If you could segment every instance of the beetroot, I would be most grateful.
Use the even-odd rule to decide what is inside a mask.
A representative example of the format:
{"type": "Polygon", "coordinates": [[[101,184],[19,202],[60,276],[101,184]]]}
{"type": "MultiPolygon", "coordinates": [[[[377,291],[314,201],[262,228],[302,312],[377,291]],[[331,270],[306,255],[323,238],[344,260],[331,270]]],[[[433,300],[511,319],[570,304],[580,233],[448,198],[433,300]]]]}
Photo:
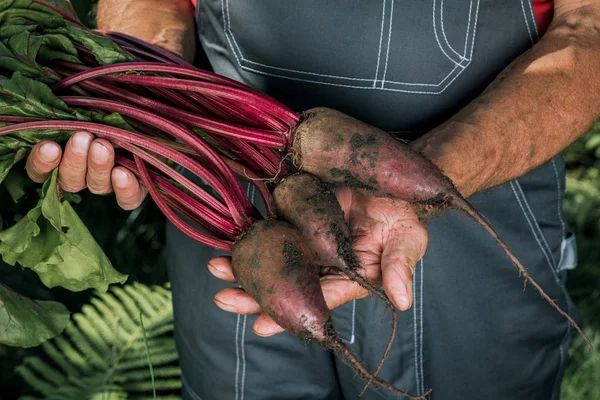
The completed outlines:
{"type": "Polygon", "coordinates": [[[233,247],[232,256],[233,273],[240,284],[259,304],[264,312],[288,332],[307,342],[314,341],[324,348],[334,352],[353,368],[360,377],[397,394],[415,399],[424,399],[428,393],[421,396],[415,396],[401,391],[370,373],[338,336],[333,326],[331,315],[322,293],[318,269],[311,261],[307,246],[300,232],[287,223],[273,220],[255,222],[237,241],[233,247]]]}
{"type": "Polygon", "coordinates": [[[449,178],[444,175],[435,164],[386,132],[334,110],[326,108],[315,108],[304,113],[304,120],[297,127],[294,133],[292,149],[294,157],[294,163],[298,169],[315,175],[325,182],[339,183],[354,188],[366,191],[375,196],[390,197],[406,201],[420,206],[428,213],[442,211],[449,208],[461,211],[473,219],[489,233],[528,282],[538,290],[544,299],[571,323],[583,337],[587,339],[575,321],[552,300],[530,275],[491,226],[479,212],[473,208],[459,192],[449,178]]]}

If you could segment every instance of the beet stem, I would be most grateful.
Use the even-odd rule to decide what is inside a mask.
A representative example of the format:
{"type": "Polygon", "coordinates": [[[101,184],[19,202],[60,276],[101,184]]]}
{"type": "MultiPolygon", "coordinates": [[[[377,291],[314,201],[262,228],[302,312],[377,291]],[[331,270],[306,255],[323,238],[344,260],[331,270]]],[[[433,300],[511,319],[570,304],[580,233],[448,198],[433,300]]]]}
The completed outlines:
{"type": "Polygon", "coordinates": [[[198,231],[180,219],[165,202],[165,201],[152,183],[150,176],[141,158],[135,155],[134,156],[141,177],[151,196],[159,208],[168,219],[180,230],[193,239],[203,244],[219,250],[231,252],[233,244],[233,242],[215,238],[198,231]]]}
{"type": "Polygon", "coordinates": [[[287,145],[287,140],[280,132],[276,132],[247,127],[217,120],[212,118],[200,116],[140,95],[123,90],[109,84],[87,81],[80,85],[90,90],[96,92],[106,97],[122,101],[128,104],[135,104],[163,116],[200,129],[207,132],[230,138],[235,138],[250,143],[261,144],[279,149],[284,149],[287,145]]]}
{"type": "Polygon", "coordinates": [[[189,145],[202,157],[206,159],[210,165],[213,165],[231,187],[233,192],[238,198],[238,200],[245,208],[250,209],[250,204],[240,183],[229,167],[215,150],[203,140],[187,129],[162,117],[157,116],[150,112],[125,104],[113,101],[93,98],[87,98],[66,96],[60,98],[69,105],[82,106],[89,108],[97,108],[111,112],[116,112],[122,115],[131,117],[154,126],[158,128],[189,145]]]}
{"type": "Polygon", "coordinates": [[[98,136],[107,138],[113,141],[120,141],[137,145],[174,161],[204,180],[220,194],[228,205],[235,222],[241,227],[247,227],[253,222],[247,214],[247,210],[222,182],[209,170],[188,156],[177,152],[167,146],[152,139],[132,132],[106,125],[95,123],[77,121],[49,120],[50,121],[29,122],[0,128],[0,136],[20,131],[27,130],[57,129],[66,131],[85,130],[98,136]]]}

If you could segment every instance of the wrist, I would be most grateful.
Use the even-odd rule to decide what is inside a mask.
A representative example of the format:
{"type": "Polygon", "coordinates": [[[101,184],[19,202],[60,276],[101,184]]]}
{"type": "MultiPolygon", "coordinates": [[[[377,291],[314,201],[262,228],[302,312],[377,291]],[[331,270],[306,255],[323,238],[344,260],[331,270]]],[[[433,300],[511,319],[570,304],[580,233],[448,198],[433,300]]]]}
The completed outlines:
{"type": "Polygon", "coordinates": [[[196,49],[196,38],[193,6],[189,0],[100,0],[98,4],[97,23],[99,29],[120,32],[130,35],[171,52],[192,63],[196,49]]]}
{"type": "Polygon", "coordinates": [[[501,158],[497,150],[497,146],[482,146],[481,143],[485,140],[482,128],[456,121],[449,121],[421,137],[410,144],[411,148],[419,152],[433,163],[452,181],[459,192],[466,198],[482,190],[489,188],[492,180],[493,171],[497,169],[498,164],[497,160],[501,158]]]}

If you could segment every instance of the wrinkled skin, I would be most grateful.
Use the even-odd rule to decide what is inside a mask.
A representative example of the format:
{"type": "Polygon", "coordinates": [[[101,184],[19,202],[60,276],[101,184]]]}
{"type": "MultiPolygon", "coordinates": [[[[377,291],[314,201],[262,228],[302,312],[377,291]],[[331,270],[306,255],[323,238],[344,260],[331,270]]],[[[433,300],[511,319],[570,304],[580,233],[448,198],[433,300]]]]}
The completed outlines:
{"type": "MultiPolygon", "coordinates": [[[[377,198],[355,190],[341,187],[334,190],[350,228],[354,250],[363,268],[363,275],[376,286],[383,284],[386,292],[396,307],[406,311],[412,303],[412,276],[416,263],[424,255],[427,244],[427,232],[413,208],[407,202],[383,198],[377,198]]],[[[328,307],[334,308],[350,301],[366,297],[369,293],[359,285],[336,273],[330,273],[321,277],[322,290],[328,307]]],[[[241,288],[227,288],[215,295],[215,302],[222,310],[243,314],[260,314],[261,309],[257,302],[241,288]]],[[[210,261],[208,267],[212,274],[221,279],[231,282],[235,282],[229,257],[217,257],[210,261]]],[[[253,327],[255,333],[262,336],[271,336],[284,330],[265,314],[261,314],[253,327]]]]}

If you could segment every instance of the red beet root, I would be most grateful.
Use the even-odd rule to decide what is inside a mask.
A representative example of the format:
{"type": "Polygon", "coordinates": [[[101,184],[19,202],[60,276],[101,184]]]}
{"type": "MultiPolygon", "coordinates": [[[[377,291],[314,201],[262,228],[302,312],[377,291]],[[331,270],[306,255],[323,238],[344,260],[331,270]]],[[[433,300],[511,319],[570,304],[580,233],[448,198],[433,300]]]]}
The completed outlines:
{"type": "Polygon", "coordinates": [[[259,304],[264,312],[288,332],[307,342],[315,341],[324,348],[334,352],[353,368],[360,377],[399,395],[417,399],[424,399],[428,393],[421,396],[414,396],[400,390],[370,373],[338,336],[333,326],[330,313],[322,293],[318,269],[311,261],[307,246],[299,232],[289,224],[279,221],[270,220],[256,222],[248,230],[234,245],[232,253],[232,262],[234,275],[240,284],[259,304]]]}

